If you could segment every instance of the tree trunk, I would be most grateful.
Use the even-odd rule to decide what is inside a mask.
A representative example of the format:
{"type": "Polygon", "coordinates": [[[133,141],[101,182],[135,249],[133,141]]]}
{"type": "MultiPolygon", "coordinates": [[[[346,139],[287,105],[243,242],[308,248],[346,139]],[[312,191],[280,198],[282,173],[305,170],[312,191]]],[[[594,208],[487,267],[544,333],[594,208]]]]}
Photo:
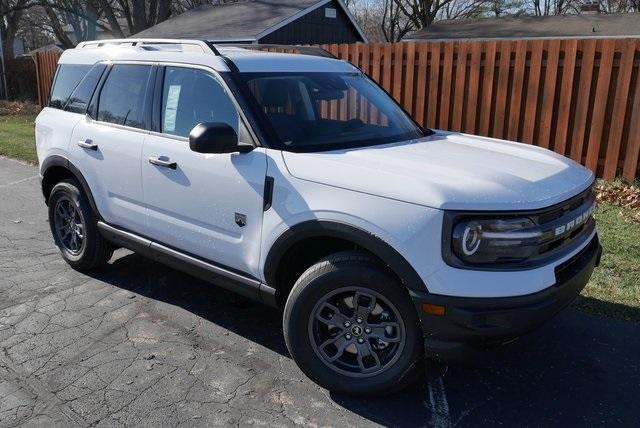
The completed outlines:
{"type": "Polygon", "coordinates": [[[49,19],[52,29],[56,37],[62,45],[66,48],[74,48],[74,43],[65,33],[58,17],[51,7],[43,3],[43,8],[46,14],[49,19]]]}
{"type": "Polygon", "coordinates": [[[108,21],[111,32],[115,37],[120,38],[124,38],[125,36],[119,23],[116,17],[112,7],[108,0],[100,0],[100,5],[108,21]]]}
{"type": "Polygon", "coordinates": [[[146,19],[145,2],[141,1],[133,1],[132,7],[133,29],[135,33],[140,32],[147,28],[146,19]]]}

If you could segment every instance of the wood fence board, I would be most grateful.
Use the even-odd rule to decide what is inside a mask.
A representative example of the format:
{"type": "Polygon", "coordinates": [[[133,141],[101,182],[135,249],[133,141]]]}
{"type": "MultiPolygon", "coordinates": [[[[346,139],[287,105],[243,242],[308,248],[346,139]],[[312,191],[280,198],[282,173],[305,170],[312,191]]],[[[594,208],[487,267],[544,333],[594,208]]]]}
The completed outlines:
{"type": "Polygon", "coordinates": [[[402,87],[404,82],[403,79],[403,71],[405,59],[404,50],[406,43],[397,43],[393,45],[394,47],[394,53],[392,65],[393,72],[392,89],[392,93],[394,98],[402,105],[402,94],[403,96],[402,87]]]}
{"type": "Polygon", "coordinates": [[[428,105],[427,108],[427,126],[434,127],[438,127],[438,109],[440,105],[439,99],[440,79],[440,69],[441,47],[441,43],[430,44],[430,57],[429,66],[430,70],[429,75],[429,93],[427,100],[428,105]]]}
{"type": "MultiPolygon", "coordinates": [[[[382,44],[375,44],[373,48],[372,61],[372,71],[371,78],[377,82],[381,82],[380,71],[381,73],[381,58],[382,44]]],[[[370,123],[374,124],[378,123],[378,119],[377,108],[373,107],[370,113],[370,123]]]]}
{"type": "Polygon", "coordinates": [[[474,134],[476,131],[476,120],[478,109],[478,92],[480,88],[480,75],[482,59],[482,42],[474,42],[471,46],[471,56],[468,89],[468,100],[466,104],[467,111],[466,114],[466,120],[463,128],[465,132],[474,134]]]}
{"type": "Polygon", "coordinates": [[[497,45],[497,41],[488,41],[485,45],[485,58],[483,70],[484,78],[483,78],[481,103],[480,108],[480,134],[490,136],[491,128],[491,113],[494,102],[493,96],[494,84],[495,65],[496,61],[497,45]]]}
{"type": "Polygon", "coordinates": [[[451,95],[454,54],[454,42],[446,42],[444,45],[444,54],[442,78],[442,87],[439,111],[439,127],[442,129],[449,129],[450,110],[451,102],[452,102],[451,95]]]}
{"type": "Polygon", "coordinates": [[[610,123],[619,124],[619,126],[611,126],[608,141],[606,147],[606,157],[607,161],[604,166],[603,178],[609,180],[613,180],[616,176],[622,136],[624,130],[625,116],[627,109],[629,90],[632,75],[635,56],[635,41],[628,39],[620,42],[622,46],[621,52],[621,57],[614,98],[614,105],[610,123]]]}
{"type": "Polygon", "coordinates": [[[416,83],[415,101],[416,109],[415,107],[414,117],[417,122],[423,126],[427,127],[425,115],[425,105],[427,101],[427,82],[428,52],[428,44],[424,43],[420,43],[417,47],[418,63],[416,83]]]}
{"type": "Polygon", "coordinates": [[[601,39],[597,41],[600,46],[601,56],[598,70],[598,74],[595,95],[595,100],[593,108],[593,113],[591,117],[591,126],[587,149],[586,166],[595,172],[597,167],[602,136],[605,125],[605,116],[613,62],[614,52],[614,43],[603,43],[601,39]]]}
{"type": "Polygon", "coordinates": [[[576,110],[574,118],[574,134],[572,139],[571,158],[577,162],[581,162],[586,131],[593,72],[596,49],[596,40],[592,39],[582,40],[582,56],[580,68],[580,74],[579,91],[577,97],[577,101],[576,110]]]}
{"type": "Polygon", "coordinates": [[[462,124],[465,95],[465,87],[467,72],[468,43],[459,43],[457,46],[457,57],[455,61],[456,66],[453,97],[452,116],[452,122],[451,129],[457,131],[462,131],[462,124]]]}
{"type": "Polygon", "coordinates": [[[564,155],[566,150],[568,131],[570,126],[569,119],[571,109],[577,51],[577,40],[565,40],[562,45],[564,53],[563,68],[558,109],[558,119],[555,128],[556,131],[554,145],[554,150],[559,153],[564,155]]]}
{"type": "Polygon", "coordinates": [[[415,81],[414,75],[415,73],[415,43],[411,42],[406,44],[406,57],[405,76],[403,81],[404,85],[403,105],[405,109],[410,115],[414,116],[413,101],[413,97],[415,81]]]}
{"type": "Polygon", "coordinates": [[[514,69],[514,73],[512,89],[510,94],[511,102],[509,112],[508,138],[514,141],[518,140],[520,121],[520,116],[522,104],[522,97],[527,53],[526,44],[526,40],[518,40],[515,47],[516,53],[514,69]]]}
{"type": "MultiPolygon", "coordinates": [[[[361,44],[361,59],[359,67],[364,73],[370,76],[370,71],[369,67],[370,63],[370,44],[361,44]]],[[[369,119],[368,104],[363,96],[360,96],[360,119],[365,123],[369,123],[369,119]]]]}
{"type": "Polygon", "coordinates": [[[500,55],[498,77],[498,85],[495,102],[495,115],[492,133],[490,136],[498,138],[503,138],[506,118],[506,111],[508,99],[509,81],[511,58],[511,46],[512,42],[508,40],[504,40],[500,42],[499,51],[500,55]]]}
{"type": "Polygon", "coordinates": [[[528,47],[531,52],[531,56],[529,64],[529,75],[527,85],[525,111],[523,123],[522,141],[528,144],[534,144],[535,132],[537,125],[536,119],[538,111],[541,69],[542,70],[543,53],[544,41],[540,40],[528,41],[528,47]]]}
{"type": "MultiPolygon", "coordinates": [[[[631,95],[633,102],[630,118],[629,140],[628,140],[624,159],[623,170],[623,177],[630,182],[638,178],[637,174],[640,160],[640,73],[638,73],[636,78],[635,91],[631,95]]],[[[636,50],[640,50],[640,40],[636,40],[636,50]]]]}
{"type": "Polygon", "coordinates": [[[383,56],[382,60],[383,62],[382,75],[382,86],[388,93],[392,94],[391,87],[391,81],[392,76],[391,74],[392,66],[393,44],[389,43],[384,44],[383,56]]]}
{"type": "Polygon", "coordinates": [[[551,130],[553,115],[553,110],[555,98],[560,48],[560,40],[548,40],[546,45],[547,49],[547,54],[541,114],[539,129],[538,145],[545,148],[550,148],[550,143],[551,130]]]}

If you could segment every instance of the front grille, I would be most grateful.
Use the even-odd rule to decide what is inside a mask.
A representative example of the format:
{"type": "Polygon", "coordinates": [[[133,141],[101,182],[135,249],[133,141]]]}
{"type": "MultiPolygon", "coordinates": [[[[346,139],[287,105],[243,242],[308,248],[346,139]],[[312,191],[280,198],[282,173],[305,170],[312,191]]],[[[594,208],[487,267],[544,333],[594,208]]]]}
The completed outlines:
{"type": "Polygon", "coordinates": [[[573,197],[566,201],[544,210],[535,216],[538,224],[548,223],[554,221],[571,211],[575,210],[590,200],[595,200],[595,195],[593,191],[593,187],[592,187],[573,197]]]}
{"type": "Polygon", "coordinates": [[[562,203],[533,214],[530,217],[543,232],[538,252],[538,257],[546,257],[561,251],[574,242],[582,239],[591,234],[595,228],[595,221],[591,215],[595,205],[595,196],[592,187],[578,195],[562,203]]]}

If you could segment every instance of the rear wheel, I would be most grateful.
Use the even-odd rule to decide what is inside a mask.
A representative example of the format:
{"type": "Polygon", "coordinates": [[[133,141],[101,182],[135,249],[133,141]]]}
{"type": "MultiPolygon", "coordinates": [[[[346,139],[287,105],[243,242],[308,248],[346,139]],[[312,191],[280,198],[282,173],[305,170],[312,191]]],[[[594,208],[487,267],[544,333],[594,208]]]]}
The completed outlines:
{"type": "Polygon", "coordinates": [[[100,234],[97,228],[97,219],[78,183],[75,179],[67,179],[56,184],[52,190],[48,201],[50,226],[55,243],[59,249],[64,260],[75,269],[82,270],[88,270],[104,264],[111,258],[113,251],[111,246],[100,234]]]}
{"type": "Polygon", "coordinates": [[[421,363],[423,350],[421,330],[415,310],[406,292],[390,272],[365,253],[350,251],[329,256],[308,269],[295,284],[286,304],[284,323],[285,338],[290,352],[302,371],[318,384],[333,391],[354,394],[373,394],[402,389],[415,379],[415,374],[421,363]]]}

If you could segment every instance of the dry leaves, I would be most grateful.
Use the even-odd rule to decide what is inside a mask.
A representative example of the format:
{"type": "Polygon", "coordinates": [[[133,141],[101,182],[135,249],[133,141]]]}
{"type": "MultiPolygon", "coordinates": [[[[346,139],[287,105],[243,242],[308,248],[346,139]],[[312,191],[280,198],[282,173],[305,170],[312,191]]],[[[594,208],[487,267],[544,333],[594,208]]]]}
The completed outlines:
{"type": "Polygon", "coordinates": [[[625,215],[621,210],[620,214],[631,221],[640,222],[640,187],[619,182],[610,182],[600,181],[595,188],[597,202],[604,202],[630,209],[633,211],[625,215]]]}
{"type": "Polygon", "coordinates": [[[5,115],[28,114],[26,113],[34,114],[40,112],[40,107],[36,104],[30,102],[14,101],[4,101],[0,100],[0,116],[5,115]]]}

